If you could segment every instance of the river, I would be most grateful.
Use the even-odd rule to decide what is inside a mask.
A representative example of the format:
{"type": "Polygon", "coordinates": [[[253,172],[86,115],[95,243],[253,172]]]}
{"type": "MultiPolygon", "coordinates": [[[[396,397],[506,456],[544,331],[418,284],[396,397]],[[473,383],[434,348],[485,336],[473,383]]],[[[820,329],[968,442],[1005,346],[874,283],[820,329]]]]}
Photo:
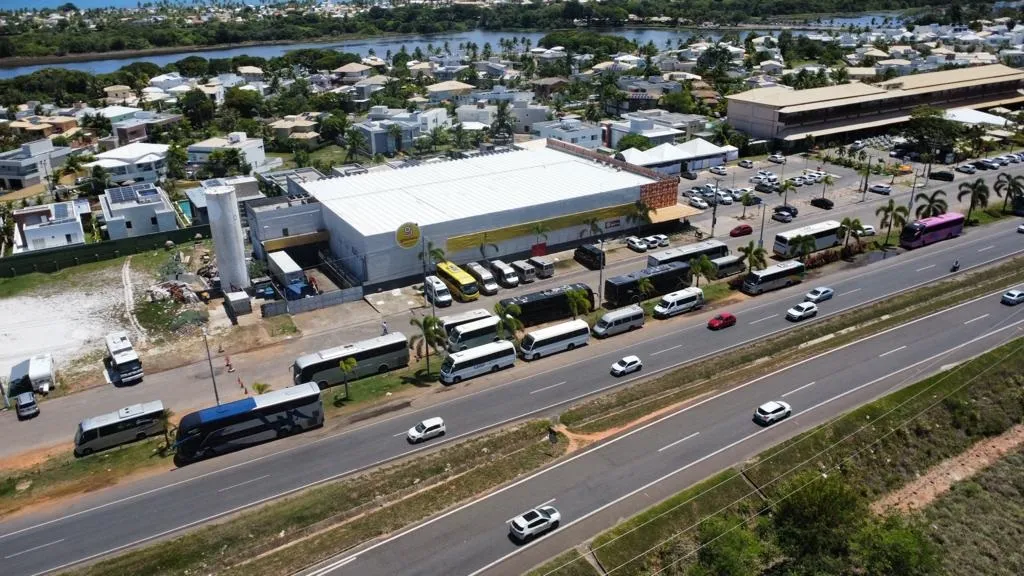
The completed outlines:
{"type": "MultiPolygon", "coordinates": [[[[22,66],[10,68],[0,68],[0,79],[8,79],[46,68],[56,67],[98,74],[111,73],[126,65],[139,61],[146,61],[163,66],[190,56],[198,56],[210,59],[245,55],[269,59],[293,50],[312,48],[331,49],[367,55],[371,49],[379,56],[384,57],[388,50],[396,54],[404,45],[410,54],[418,47],[425,51],[429,43],[437,47],[447,42],[454,53],[460,43],[476,43],[481,49],[488,41],[497,52],[500,38],[523,37],[529,38],[535,47],[544,32],[503,32],[477,29],[465,32],[448,34],[393,36],[334,42],[325,42],[236,47],[203,51],[186,51],[177,53],[127,58],[101,59],[86,61],[22,66]]],[[[724,32],[716,30],[622,28],[600,31],[604,33],[625,36],[645,45],[649,40],[662,49],[667,39],[674,47],[678,40],[697,35],[712,39],[719,39],[724,32]]],[[[834,18],[823,23],[838,26],[853,24],[859,26],[871,25],[872,20],[879,24],[886,15],[871,14],[856,17],[834,18]]],[[[778,31],[754,30],[758,34],[776,34],[778,31]]],[[[744,36],[749,30],[744,30],[739,33],[744,36]]]]}

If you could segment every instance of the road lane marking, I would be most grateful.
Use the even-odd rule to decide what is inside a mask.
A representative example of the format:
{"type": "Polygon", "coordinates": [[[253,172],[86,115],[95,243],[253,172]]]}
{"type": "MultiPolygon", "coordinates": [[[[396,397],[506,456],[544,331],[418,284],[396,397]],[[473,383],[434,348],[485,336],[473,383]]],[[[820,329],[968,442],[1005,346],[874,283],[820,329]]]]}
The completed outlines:
{"type": "Polygon", "coordinates": [[[540,392],[560,386],[566,383],[566,381],[563,381],[556,384],[544,387],[530,392],[531,395],[540,392]]]}
{"type": "Polygon", "coordinates": [[[775,314],[770,316],[762,318],[761,319],[750,322],[751,325],[756,324],[760,322],[774,318],[779,316],[779,314],[775,314]]]}
{"type": "Polygon", "coordinates": [[[963,324],[966,325],[982,319],[986,318],[991,315],[987,313],[985,314],[980,316],[964,322],[963,324]]]}
{"type": "Polygon", "coordinates": [[[50,546],[63,542],[65,539],[62,538],[58,540],[31,548],[24,550],[20,551],[16,553],[5,556],[4,559],[9,559],[44,548],[50,546]]]}
{"type": "Polygon", "coordinates": [[[538,505],[538,507],[546,506],[547,505],[551,504],[556,501],[556,498],[551,498],[551,499],[538,505]]]}
{"type": "Polygon", "coordinates": [[[986,251],[995,247],[994,245],[991,245],[984,247],[977,250],[979,253],[982,252],[986,251]]]}
{"type": "Polygon", "coordinates": [[[883,353],[878,356],[880,357],[884,357],[891,354],[898,352],[908,347],[905,345],[900,347],[899,347],[889,351],[883,353]]]}
{"type": "Polygon", "coordinates": [[[837,297],[845,296],[858,292],[862,290],[862,288],[856,288],[851,290],[837,294],[837,297]]]}
{"type": "Polygon", "coordinates": [[[699,432],[695,432],[679,440],[673,442],[663,447],[658,450],[659,453],[663,451],[671,448],[683,442],[699,435],[699,432]]]}
{"type": "Polygon", "coordinates": [[[404,431],[393,435],[393,437],[398,437],[403,436],[408,434],[408,431],[404,431]]]}
{"type": "Polygon", "coordinates": [[[919,272],[933,268],[937,265],[935,264],[933,264],[931,265],[920,268],[919,268],[915,271],[919,272]]]}
{"type": "Polygon", "coordinates": [[[784,398],[799,391],[809,387],[817,383],[813,381],[809,383],[799,387],[786,393],[781,395],[782,398],[784,398]]]}
{"type": "Polygon", "coordinates": [[[342,567],[346,565],[355,561],[359,556],[350,556],[339,562],[334,563],[323,568],[321,568],[309,573],[307,576],[317,576],[342,567]]]}
{"type": "Polygon", "coordinates": [[[666,352],[677,349],[682,347],[682,345],[681,344],[666,349],[655,352],[650,354],[650,356],[655,356],[660,354],[666,352]]]}
{"type": "Polygon", "coordinates": [[[256,478],[252,479],[218,490],[218,493],[222,492],[249,484],[270,477],[270,473],[256,478]]]}

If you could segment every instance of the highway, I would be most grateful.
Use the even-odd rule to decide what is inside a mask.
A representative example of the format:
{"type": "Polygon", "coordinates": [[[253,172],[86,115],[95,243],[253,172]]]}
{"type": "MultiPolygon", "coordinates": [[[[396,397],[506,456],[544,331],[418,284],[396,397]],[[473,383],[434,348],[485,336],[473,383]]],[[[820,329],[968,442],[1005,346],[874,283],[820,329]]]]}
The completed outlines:
{"type": "MultiPolygon", "coordinates": [[[[631,379],[613,379],[607,367],[627,350],[645,359],[644,377],[787,329],[792,325],[783,318],[786,309],[818,282],[809,279],[804,285],[765,295],[728,308],[740,319],[737,327],[711,334],[704,327],[711,310],[663,322],[651,321],[642,331],[593,342],[587,349],[528,364],[529,376],[512,379],[515,373],[504,373],[465,382],[461,386],[473,391],[419,410],[403,412],[377,422],[327,435],[303,435],[92,494],[50,510],[9,520],[0,527],[0,553],[7,575],[39,574],[98,557],[193,526],[307,487],[470,435],[495,426],[534,415],[547,415],[582,397],[625,384],[631,379]],[[449,433],[445,438],[412,448],[399,435],[422,418],[435,415],[445,417],[449,433]]],[[[952,259],[959,259],[965,269],[1024,252],[1024,235],[1015,234],[1015,220],[972,230],[957,239],[828,276],[826,283],[836,289],[837,297],[821,306],[820,318],[946,276],[952,259]]],[[[477,569],[485,558],[468,555],[466,568],[477,569]]],[[[700,447],[714,435],[703,431],[692,443],[700,447]]],[[[633,467],[627,466],[615,474],[629,474],[633,467]]],[[[827,387],[810,386],[812,394],[827,387]]]]}

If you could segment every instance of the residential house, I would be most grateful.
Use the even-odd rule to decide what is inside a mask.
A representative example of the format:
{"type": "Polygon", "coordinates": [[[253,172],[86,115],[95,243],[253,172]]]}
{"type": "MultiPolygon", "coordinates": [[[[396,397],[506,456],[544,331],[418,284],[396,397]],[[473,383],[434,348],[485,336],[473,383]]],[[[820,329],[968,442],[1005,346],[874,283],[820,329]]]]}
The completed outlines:
{"type": "Polygon", "coordinates": [[[434,63],[429,61],[423,61],[425,62],[407,63],[407,66],[410,72],[411,78],[419,78],[420,76],[433,77],[434,63]]]}
{"type": "Polygon", "coordinates": [[[136,113],[144,111],[140,108],[117,105],[112,105],[97,110],[98,114],[108,119],[112,124],[121,121],[136,117],[136,113]]]}
{"type": "Polygon", "coordinates": [[[427,86],[428,95],[431,102],[436,104],[445,101],[452,101],[458,103],[468,103],[470,100],[470,94],[474,87],[472,85],[452,80],[448,80],[427,86]]]}
{"type": "Polygon", "coordinates": [[[332,70],[338,80],[344,84],[354,84],[359,81],[367,78],[371,76],[373,72],[373,68],[364,64],[352,62],[332,70]]]}
{"type": "Polygon", "coordinates": [[[387,69],[388,63],[383,59],[375,55],[369,55],[362,58],[361,62],[365,65],[383,70],[387,69]]]}
{"type": "Polygon", "coordinates": [[[230,186],[235,190],[241,224],[244,229],[248,225],[244,203],[265,197],[260,188],[258,179],[251,176],[234,176],[230,177],[210,179],[202,181],[200,187],[189,189],[184,192],[189,199],[188,214],[191,225],[209,224],[209,218],[206,193],[208,189],[220,186],[230,186]]]}
{"type": "Polygon", "coordinates": [[[195,87],[202,92],[218,106],[222,105],[224,101],[226,87],[221,84],[207,84],[195,87]]]}
{"type": "Polygon", "coordinates": [[[569,83],[568,79],[560,77],[548,77],[535,80],[531,83],[538,98],[549,98],[555,93],[564,89],[569,83]]]}
{"type": "Polygon", "coordinates": [[[67,116],[30,116],[7,123],[13,133],[29,135],[37,139],[59,135],[74,134],[78,125],[76,118],[67,116]]]}
{"type": "Polygon", "coordinates": [[[473,91],[470,96],[474,102],[478,102],[482,100],[488,103],[493,104],[503,101],[511,103],[516,101],[531,102],[535,94],[531,91],[522,91],[511,89],[501,85],[496,85],[490,90],[481,90],[473,91]]]}
{"type": "Polygon", "coordinates": [[[519,133],[528,134],[532,132],[531,126],[539,122],[546,122],[551,116],[552,112],[549,106],[539,104],[535,104],[521,100],[512,101],[509,111],[514,119],[514,131],[519,133]]]}
{"type": "Polygon", "coordinates": [[[672,143],[678,138],[684,136],[686,132],[664,125],[655,123],[653,119],[641,116],[627,115],[627,118],[623,121],[609,123],[608,140],[608,147],[617,148],[620,140],[630,134],[640,135],[645,137],[655,146],[665,143],[672,143]]]}
{"type": "Polygon", "coordinates": [[[7,190],[18,190],[42,183],[45,178],[53,176],[63,165],[67,157],[71,152],[71,147],[55,147],[50,139],[42,139],[23,144],[17,149],[0,153],[0,189],[7,190]]]}
{"type": "Polygon", "coordinates": [[[781,74],[785,67],[781,62],[773,60],[767,60],[761,62],[758,66],[760,73],[777,76],[781,74]]]}
{"type": "Polygon", "coordinates": [[[878,61],[875,66],[876,74],[880,76],[884,76],[891,71],[897,76],[902,76],[910,74],[914,69],[912,62],[904,59],[895,58],[878,61]]]}
{"type": "Polygon", "coordinates": [[[264,73],[262,69],[256,66],[238,66],[237,72],[246,83],[259,82],[264,80],[264,73]]]}
{"type": "Polygon", "coordinates": [[[262,166],[266,161],[264,142],[262,138],[249,138],[245,132],[233,132],[224,137],[215,137],[187,146],[188,163],[192,165],[201,165],[207,162],[211,153],[218,150],[239,149],[244,162],[255,168],[262,166]]]}
{"type": "Polygon", "coordinates": [[[113,240],[175,230],[179,227],[174,209],[167,195],[161,188],[150,183],[145,183],[108,189],[99,197],[103,219],[109,239],[113,240]]]}
{"type": "MultiPolygon", "coordinates": [[[[139,111],[131,118],[112,123],[112,133],[108,140],[110,145],[107,149],[138,142],[147,141],[155,132],[166,129],[180,122],[183,118],[182,114],[162,113],[147,111],[139,111]]],[[[99,143],[104,146],[104,140],[99,143]]]]}
{"type": "Polygon", "coordinates": [[[151,78],[149,82],[150,86],[158,88],[166,93],[170,89],[187,83],[189,80],[177,72],[170,72],[151,78]]]}
{"type": "Polygon", "coordinates": [[[131,87],[124,85],[112,85],[104,88],[103,90],[105,94],[105,102],[108,104],[121,104],[134,103],[136,99],[131,87]]]}
{"type": "Polygon", "coordinates": [[[457,106],[456,113],[457,118],[460,123],[475,122],[485,125],[489,127],[493,123],[493,119],[497,111],[497,105],[486,104],[486,100],[480,100],[475,104],[457,106]]]}
{"type": "Polygon", "coordinates": [[[558,120],[534,123],[531,128],[534,135],[541,138],[549,138],[581,146],[590,149],[596,149],[602,145],[602,130],[601,126],[583,122],[577,119],[564,119],[558,120]]]}
{"type": "Polygon", "coordinates": [[[354,124],[352,128],[362,133],[366,142],[365,151],[370,155],[382,154],[391,155],[401,150],[410,150],[421,133],[417,122],[389,120],[379,120],[381,121],[367,120],[354,124]],[[399,132],[397,139],[392,133],[392,126],[396,126],[399,132]]]}
{"type": "Polygon", "coordinates": [[[166,174],[166,159],[169,145],[140,142],[137,142],[96,154],[96,161],[83,165],[87,168],[98,166],[103,167],[110,176],[112,181],[117,183],[154,182],[162,180],[166,174]]]}
{"type": "Polygon", "coordinates": [[[270,123],[268,126],[274,131],[275,138],[281,140],[291,140],[296,143],[302,142],[309,146],[315,145],[319,140],[319,135],[316,131],[317,121],[311,118],[295,115],[289,115],[270,123]]]}
{"type": "Polygon", "coordinates": [[[82,215],[90,215],[88,200],[82,198],[82,202],[70,201],[27,207],[13,211],[14,232],[13,236],[15,253],[37,250],[57,248],[85,243],[85,234],[82,221],[82,215]]]}
{"type": "Polygon", "coordinates": [[[358,102],[368,102],[372,94],[378,91],[383,90],[388,81],[391,80],[390,77],[382,75],[374,75],[359,81],[354,84],[355,92],[353,96],[353,101],[358,102]]]}
{"type": "Polygon", "coordinates": [[[625,117],[627,121],[634,118],[649,120],[658,126],[675,129],[682,133],[677,139],[689,140],[697,134],[707,130],[708,118],[703,115],[675,113],[660,109],[650,109],[631,113],[625,117]]]}

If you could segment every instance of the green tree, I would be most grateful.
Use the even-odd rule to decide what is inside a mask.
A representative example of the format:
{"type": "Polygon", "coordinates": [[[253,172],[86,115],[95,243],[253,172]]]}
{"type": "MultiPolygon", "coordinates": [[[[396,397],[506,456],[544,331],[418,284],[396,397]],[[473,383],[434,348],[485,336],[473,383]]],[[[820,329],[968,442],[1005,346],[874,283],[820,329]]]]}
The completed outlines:
{"type": "Polygon", "coordinates": [[[656,210],[651,208],[642,200],[636,200],[626,216],[627,222],[634,224],[640,229],[644,226],[652,223],[651,214],[652,212],[656,212],[656,210]]]}
{"type": "Polygon", "coordinates": [[[906,225],[909,214],[909,209],[905,206],[896,204],[894,199],[890,198],[887,204],[878,208],[875,213],[876,216],[881,218],[879,228],[887,228],[887,234],[882,246],[887,246],[890,238],[893,227],[901,229],[906,225]]]}
{"type": "Polygon", "coordinates": [[[858,569],[855,573],[867,576],[932,576],[943,572],[941,551],[920,523],[913,520],[904,518],[898,514],[892,514],[881,520],[868,521],[853,537],[851,543],[853,563],[858,569]]]}
{"type": "Polygon", "coordinates": [[[350,398],[349,383],[349,378],[351,374],[356,368],[358,364],[357,360],[352,357],[346,357],[339,362],[339,367],[342,372],[345,391],[345,398],[346,400],[350,398]]]}
{"type": "Polygon", "coordinates": [[[548,238],[547,233],[551,231],[550,227],[545,222],[536,222],[531,227],[531,232],[535,237],[535,245],[541,244],[541,238],[546,242],[548,238]]]}
{"type": "Polygon", "coordinates": [[[513,137],[515,120],[510,111],[509,103],[503,100],[498,103],[495,112],[490,129],[492,137],[496,142],[504,143],[511,142],[513,137]]]}
{"type": "Polygon", "coordinates": [[[826,174],[823,179],[822,182],[823,185],[822,198],[825,198],[827,189],[835,185],[836,179],[830,174],[826,174]]]}
{"type": "Polygon", "coordinates": [[[584,290],[570,290],[565,293],[571,314],[574,319],[580,315],[589,313],[593,305],[591,299],[584,290]]]}
{"type": "Polygon", "coordinates": [[[193,127],[199,128],[203,128],[213,120],[216,108],[215,103],[203,92],[195,88],[181,96],[178,103],[179,108],[193,127]]]}
{"type": "Polygon", "coordinates": [[[948,209],[948,205],[945,199],[946,192],[942,190],[937,190],[930,195],[924,192],[916,194],[915,201],[919,203],[915,211],[915,215],[918,219],[938,216],[946,213],[948,209]]]}
{"type": "Polygon", "coordinates": [[[422,247],[421,251],[417,256],[423,264],[424,276],[427,276],[427,264],[429,263],[432,268],[438,263],[443,261],[447,258],[444,249],[434,245],[432,241],[427,241],[422,247]]]}
{"type": "Polygon", "coordinates": [[[616,146],[616,150],[620,152],[628,149],[635,148],[642,151],[650,149],[653,145],[649,138],[640,134],[633,134],[631,133],[621,138],[616,146]]]}
{"type": "Polygon", "coordinates": [[[746,576],[759,573],[762,551],[761,541],[746,525],[743,520],[733,517],[721,517],[713,516],[702,522],[699,527],[698,538],[699,548],[697,554],[697,563],[687,572],[688,576],[746,576]]]}
{"type": "Polygon", "coordinates": [[[988,205],[990,191],[984,179],[980,177],[971,182],[962,182],[958,188],[957,200],[962,202],[965,197],[969,197],[970,203],[967,218],[968,225],[971,223],[971,215],[976,207],[986,208],[988,205]]]}
{"type": "Polygon", "coordinates": [[[697,106],[688,87],[679,92],[671,92],[663,95],[661,102],[662,107],[668,111],[673,112],[687,114],[692,114],[697,110],[697,106]]]}
{"type": "Polygon", "coordinates": [[[173,428],[177,429],[172,423],[174,412],[169,409],[165,409],[160,413],[159,417],[162,427],[164,439],[164,444],[160,448],[161,453],[164,453],[171,448],[172,444],[171,445],[170,434],[173,428]]]}
{"type": "Polygon", "coordinates": [[[857,237],[859,243],[859,234],[864,230],[863,225],[858,218],[844,217],[840,224],[840,232],[844,239],[843,249],[847,248],[848,241],[851,236],[857,237]]]}
{"type": "Polygon", "coordinates": [[[495,252],[499,252],[499,248],[498,245],[488,240],[487,233],[485,232],[482,237],[481,242],[478,246],[482,259],[486,261],[487,257],[487,250],[490,249],[494,250],[495,252]]]}
{"type": "Polygon", "coordinates": [[[346,116],[342,113],[336,113],[326,118],[320,122],[319,131],[320,137],[325,141],[333,143],[338,143],[341,137],[344,136],[350,127],[350,124],[346,116]]]}
{"type": "Polygon", "coordinates": [[[505,306],[498,302],[493,307],[494,314],[498,321],[496,327],[499,338],[509,340],[516,341],[518,332],[523,329],[524,325],[519,318],[521,311],[520,307],[516,304],[510,304],[505,306]]]}
{"type": "Polygon", "coordinates": [[[346,133],[345,137],[347,148],[347,161],[354,161],[361,152],[367,148],[367,143],[365,135],[358,128],[350,128],[346,133]]]}
{"type": "Polygon", "coordinates": [[[796,476],[780,488],[772,516],[773,525],[778,544],[784,553],[801,564],[812,565],[825,562],[829,558],[845,557],[849,551],[849,537],[856,532],[870,512],[862,498],[837,474],[826,475],[810,470],[796,476]]]}
{"type": "Polygon", "coordinates": [[[185,147],[175,142],[168,149],[166,158],[167,176],[173,179],[180,179],[184,178],[186,174],[185,170],[187,163],[187,152],[185,147]]]}
{"type": "Polygon", "coordinates": [[[748,271],[754,269],[763,269],[767,267],[767,252],[764,248],[757,245],[754,241],[750,241],[747,246],[739,246],[738,251],[742,255],[742,259],[746,264],[748,271]]]}
{"type": "Polygon", "coordinates": [[[792,181],[787,179],[781,183],[778,190],[778,194],[783,197],[783,204],[788,206],[788,192],[797,189],[795,185],[792,181]]]}
{"type": "Polygon", "coordinates": [[[448,135],[444,128],[440,127],[434,127],[429,134],[430,145],[432,150],[436,150],[437,147],[447,143],[448,135]]]}
{"type": "Polygon", "coordinates": [[[813,236],[797,236],[791,241],[793,252],[801,262],[806,262],[806,257],[816,249],[816,242],[813,236]]]}
{"type": "Polygon", "coordinates": [[[234,110],[241,118],[254,118],[260,116],[263,103],[261,95],[257,91],[251,90],[244,90],[238,87],[233,87],[228,89],[225,95],[223,106],[226,109],[234,110]]]}
{"type": "Polygon", "coordinates": [[[716,279],[716,271],[713,264],[706,254],[701,254],[700,256],[689,260],[690,272],[695,281],[695,286],[699,288],[700,280],[702,277],[709,281],[716,279]]]}
{"type": "Polygon", "coordinates": [[[643,300],[648,299],[656,290],[652,281],[648,277],[643,277],[637,280],[637,289],[643,300]]]}
{"type": "Polygon", "coordinates": [[[90,191],[93,196],[98,196],[104,192],[108,188],[112,186],[110,175],[102,166],[93,166],[90,175],[90,191]]]}
{"type": "Polygon", "coordinates": [[[410,324],[418,329],[419,333],[410,337],[409,348],[415,350],[418,357],[425,358],[427,374],[430,375],[430,350],[437,352],[445,345],[447,335],[439,319],[432,315],[427,315],[422,318],[410,317],[410,324]]]}
{"type": "Polygon", "coordinates": [[[400,153],[402,150],[402,131],[401,126],[396,123],[388,124],[387,133],[394,141],[394,149],[396,153],[400,153]]]}
{"type": "Polygon", "coordinates": [[[269,384],[264,382],[254,382],[252,387],[253,392],[258,395],[264,394],[270,391],[273,387],[269,384]]]}
{"type": "Polygon", "coordinates": [[[590,217],[583,220],[582,223],[584,227],[579,233],[579,238],[583,238],[586,236],[595,236],[600,235],[603,231],[600,225],[600,219],[596,217],[590,217]]]}
{"type": "Polygon", "coordinates": [[[994,186],[994,190],[997,196],[1002,196],[1004,201],[1002,209],[1004,213],[1007,211],[1008,204],[1012,199],[1015,203],[1020,201],[1019,199],[1024,198],[1024,176],[1020,175],[1016,175],[1012,176],[1007,173],[1002,173],[997,178],[994,186]]]}
{"type": "Polygon", "coordinates": [[[745,215],[747,207],[754,205],[755,199],[754,201],[755,196],[749,192],[744,192],[740,198],[740,202],[743,208],[741,219],[745,219],[745,215]]]}

